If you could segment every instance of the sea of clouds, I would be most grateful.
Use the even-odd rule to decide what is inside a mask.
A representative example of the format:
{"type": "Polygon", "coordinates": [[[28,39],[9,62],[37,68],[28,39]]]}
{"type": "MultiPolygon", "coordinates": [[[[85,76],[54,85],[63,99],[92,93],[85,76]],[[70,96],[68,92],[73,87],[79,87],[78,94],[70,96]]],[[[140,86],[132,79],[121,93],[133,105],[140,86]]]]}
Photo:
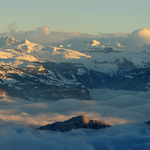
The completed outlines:
{"type": "Polygon", "coordinates": [[[148,150],[150,147],[150,126],[143,123],[150,120],[150,92],[135,92],[127,91],[119,90],[121,91],[116,91],[105,89],[97,89],[95,90],[90,90],[90,93],[93,100],[64,99],[57,101],[46,101],[34,102],[28,101],[18,98],[14,98],[7,96],[1,96],[0,101],[0,149],[10,150],[22,149],[24,150],[29,149],[38,150],[45,149],[43,150],[53,149],[53,150],[57,149],[72,150],[81,149],[92,150],[96,149],[109,150],[117,150],[115,149],[124,150],[130,149],[141,150],[148,150]],[[80,129],[64,133],[56,132],[34,130],[38,127],[44,125],[58,121],[63,121],[78,115],[84,115],[90,119],[96,119],[107,122],[112,125],[112,127],[98,130],[80,129]]]}
{"type": "Polygon", "coordinates": [[[124,124],[126,125],[117,125],[110,128],[108,128],[100,130],[89,130],[85,129],[73,130],[69,132],[65,133],[55,132],[44,131],[44,132],[34,130],[21,126],[4,126],[0,128],[0,149],[11,150],[16,150],[20,149],[25,150],[29,149],[32,150],[50,150],[48,149],[55,150],[84,150],[82,149],[91,150],[131,150],[129,149],[136,150],[149,150],[150,146],[150,127],[146,125],[124,124]]]}

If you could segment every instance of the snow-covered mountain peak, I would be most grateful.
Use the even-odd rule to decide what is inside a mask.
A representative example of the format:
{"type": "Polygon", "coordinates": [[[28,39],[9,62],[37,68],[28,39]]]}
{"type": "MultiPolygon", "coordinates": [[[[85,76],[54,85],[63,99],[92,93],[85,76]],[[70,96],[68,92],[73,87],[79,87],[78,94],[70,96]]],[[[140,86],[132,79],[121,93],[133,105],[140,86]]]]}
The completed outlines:
{"type": "MultiPolygon", "coordinates": [[[[71,98],[90,99],[87,88],[101,88],[120,89],[124,90],[129,89],[144,91],[150,89],[150,80],[149,75],[150,69],[149,65],[150,55],[149,46],[146,45],[141,48],[131,47],[125,47],[118,43],[113,44],[107,42],[104,46],[100,46],[99,42],[93,40],[75,45],[71,45],[65,46],[61,45],[55,46],[47,45],[49,46],[41,45],[36,43],[30,42],[26,39],[21,42],[14,44],[6,45],[4,41],[11,42],[15,42],[15,38],[9,37],[7,38],[0,38],[0,41],[4,43],[0,47],[0,60],[1,64],[0,73],[0,79],[1,87],[13,95],[14,94],[13,90],[16,90],[20,96],[24,95],[26,97],[41,99],[49,99],[56,100],[64,98],[71,98]],[[119,85],[121,80],[123,84],[119,85]],[[96,46],[90,46],[93,44],[96,46]],[[142,79],[146,78],[146,80],[142,79]]],[[[89,120],[83,116],[75,119],[77,119],[83,122],[88,122],[89,120]]]]}
{"type": "Polygon", "coordinates": [[[25,39],[24,40],[20,42],[17,46],[17,50],[24,52],[29,53],[37,51],[39,51],[44,47],[42,45],[28,41],[29,40],[25,39]]]}
{"type": "Polygon", "coordinates": [[[49,51],[52,56],[59,61],[61,61],[71,59],[80,59],[83,58],[81,59],[87,58],[91,58],[91,56],[85,54],[78,51],[69,49],[61,48],[57,47],[49,46],[49,51]]]}
{"type": "Polygon", "coordinates": [[[100,45],[100,42],[95,40],[92,40],[93,44],[92,42],[91,46],[96,46],[100,45]]]}
{"type": "Polygon", "coordinates": [[[0,45],[5,45],[3,44],[10,45],[15,44],[19,42],[19,41],[14,38],[15,37],[9,36],[5,38],[1,37],[0,38],[0,45]]]}
{"type": "MultiPolygon", "coordinates": [[[[7,44],[0,45],[0,58],[2,62],[7,63],[16,64],[15,66],[17,65],[19,60],[19,65],[20,67],[20,63],[25,64],[24,61],[33,62],[42,61],[59,62],[80,63],[82,64],[89,69],[95,70],[96,71],[100,71],[104,73],[115,73],[118,69],[118,64],[123,63],[124,59],[129,61],[127,62],[132,62],[135,66],[139,66],[148,65],[149,63],[149,58],[150,54],[149,50],[149,46],[146,45],[141,48],[134,48],[123,46],[119,43],[107,43],[101,46],[100,47],[100,42],[95,40],[87,41],[81,43],[76,45],[70,44],[66,46],[62,45],[56,46],[46,46],[31,42],[30,42],[26,39],[21,42],[13,45],[5,45],[7,44]]],[[[2,41],[5,43],[6,39],[7,39],[8,42],[11,38],[13,42],[14,41],[16,40],[12,37],[8,37],[8,38],[0,38],[0,41],[2,41]]]]}
{"type": "Polygon", "coordinates": [[[23,39],[25,40],[21,41],[21,44],[28,45],[30,43],[27,39],[23,39]]]}
{"type": "Polygon", "coordinates": [[[119,49],[122,48],[126,48],[128,47],[124,46],[117,42],[115,43],[108,43],[110,42],[106,43],[100,47],[105,48],[110,48],[117,49],[115,48],[119,49]]]}
{"type": "Polygon", "coordinates": [[[92,40],[92,41],[87,42],[89,41],[84,41],[84,45],[95,46],[99,46],[100,44],[100,42],[96,40],[92,40]]]}

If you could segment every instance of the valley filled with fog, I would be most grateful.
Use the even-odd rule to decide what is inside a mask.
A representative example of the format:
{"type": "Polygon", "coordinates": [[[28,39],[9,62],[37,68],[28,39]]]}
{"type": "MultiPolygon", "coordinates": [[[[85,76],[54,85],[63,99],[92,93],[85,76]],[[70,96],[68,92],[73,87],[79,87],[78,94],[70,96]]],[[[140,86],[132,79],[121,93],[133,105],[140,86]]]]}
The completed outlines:
{"type": "Polygon", "coordinates": [[[98,89],[90,92],[94,100],[63,99],[58,101],[50,102],[36,102],[26,101],[20,98],[11,98],[7,96],[2,96],[0,100],[0,122],[1,126],[0,131],[0,148],[5,149],[12,147],[12,149],[19,148],[27,149],[29,146],[31,150],[32,149],[49,149],[50,146],[53,149],[88,149],[90,150],[102,148],[103,149],[124,149],[129,148],[134,149],[143,148],[147,149],[150,145],[149,139],[150,137],[150,126],[143,123],[149,120],[150,106],[149,92],[138,92],[116,91],[105,89],[98,90],[98,89]],[[64,133],[59,132],[45,131],[33,130],[40,126],[44,125],[58,121],[63,121],[79,115],[84,115],[91,119],[96,119],[107,122],[113,126],[105,129],[94,130],[90,129],[79,129],[64,133]]]}

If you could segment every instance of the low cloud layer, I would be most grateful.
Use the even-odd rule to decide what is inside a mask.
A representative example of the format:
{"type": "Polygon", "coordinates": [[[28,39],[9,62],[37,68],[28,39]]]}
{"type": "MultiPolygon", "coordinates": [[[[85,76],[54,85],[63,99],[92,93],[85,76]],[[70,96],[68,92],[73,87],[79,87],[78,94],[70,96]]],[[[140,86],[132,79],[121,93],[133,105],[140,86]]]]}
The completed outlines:
{"type": "Polygon", "coordinates": [[[42,125],[59,121],[63,121],[75,116],[80,115],[86,115],[88,118],[101,120],[113,125],[128,123],[142,123],[146,121],[150,120],[149,116],[150,112],[149,108],[150,106],[150,92],[137,92],[117,91],[113,91],[105,89],[101,90],[90,90],[91,95],[94,100],[85,100],[83,101],[75,99],[63,99],[58,101],[52,102],[44,101],[46,102],[31,102],[18,98],[11,98],[6,96],[0,99],[0,119],[1,124],[19,124],[27,126],[32,128],[36,128],[42,125]]]}
{"type": "Polygon", "coordinates": [[[124,91],[122,90],[116,91],[105,89],[97,89],[95,90],[90,90],[90,93],[93,100],[62,99],[62,100],[51,102],[46,101],[44,102],[36,102],[26,101],[22,99],[18,98],[13,98],[6,96],[1,97],[0,102],[0,149],[12,149],[10,150],[23,149],[39,150],[43,149],[47,150],[50,148],[54,150],[62,149],[71,150],[81,149],[92,150],[96,150],[103,149],[107,150],[124,149],[130,149],[134,150],[141,149],[145,149],[147,150],[150,146],[149,137],[150,139],[150,126],[142,123],[150,120],[150,108],[150,92],[140,92],[124,91]],[[97,119],[108,123],[114,126],[107,128],[103,130],[88,130],[84,129],[74,130],[66,133],[32,130],[38,127],[44,125],[58,121],[63,121],[75,116],[82,115],[82,114],[86,116],[91,119],[97,119]]]}
{"type": "Polygon", "coordinates": [[[0,33],[0,36],[4,37],[8,36],[12,36],[17,39],[19,40],[28,39],[29,41],[41,44],[64,44],[80,44],[84,42],[85,40],[89,41],[94,39],[100,41],[101,44],[104,44],[109,42],[112,44],[118,42],[125,46],[133,46],[140,47],[144,45],[145,44],[150,45],[150,29],[144,28],[139,29],[134,31],[131,33],[109,33],[105,34],[103,33],[99,33],[96,35],[91,35],[83,33],[73,32],[64,32],[54,31],[50,31],[49,27],[45,26],[42,26],[35,29],[37,30],[31,31],[16,31],[17,27],[16,22],[11,24],[8,27],[8,32],[4,33],[0,33]]]}
{"type": "Polygon", "coordinates": [[[131,150],[138,150],[142,149],[144,150],[148,150],[150,146],[150,127],[147,125],[126,124],[124,125],[119,125],[113,126],[110,128],[103,129],[97,130],[93,130],[83,129],[73,130],[69,132],[65,133],[44,131],[38,131],[34,130],[21,126],[16,125],[10,126],[1,126],[0,131],[0,149],[5,149],[5,150],[9,149],[14,150],[20,149],[24,150],[28,149],[33,150],[50,150],[48,149],[57,150],[63,149],[68,150],[84,150],[82,149],[91,150],[100,150],[98,149],[107,150],[117,150],[115,149],[122,150],[120,149],[124,150],[128,149],[131,150]]]}

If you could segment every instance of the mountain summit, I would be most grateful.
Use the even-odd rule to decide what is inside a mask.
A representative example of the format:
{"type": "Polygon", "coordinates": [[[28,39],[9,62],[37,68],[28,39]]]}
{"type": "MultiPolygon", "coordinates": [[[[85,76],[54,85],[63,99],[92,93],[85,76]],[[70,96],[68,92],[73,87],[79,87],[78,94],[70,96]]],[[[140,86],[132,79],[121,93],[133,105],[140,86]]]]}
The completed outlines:
{"type": "Polygon", "coordinates": [[[100,45],[100,42],[95,40],[92,40],[93,44],[92,42],[91,46],[96,46],[100,45]]]}
{"type": "Polygon", "coordinates": [[[56,122],[52,124],[47,124],[49,125],[39,127],[38,130],[44,130],[55,131],[66,132],[71,130],[74,129],[84,128],[89,129],[99,129],[107,127],[110,127],[110,125],[104,122],[97,120],[91,120],[86,117],[87,116],[82,115],[80,116],[74,117],[66,121],[62,122],[56,122]]]}
{"type": "Polygon", "coordinates": [[[23,42],[22,40],[20,44],[23,44],[28,45],[30,42],[26,39],[23,40],[23,42]]]}
{"type": "Polygon", "coordinates": [[[0,38],[0,45],[7,44],[5,45],[10,45],[18,43],[19,41],[14,38],[15,37],[9,36],[5,38],[1,37],[0,38]]]}

